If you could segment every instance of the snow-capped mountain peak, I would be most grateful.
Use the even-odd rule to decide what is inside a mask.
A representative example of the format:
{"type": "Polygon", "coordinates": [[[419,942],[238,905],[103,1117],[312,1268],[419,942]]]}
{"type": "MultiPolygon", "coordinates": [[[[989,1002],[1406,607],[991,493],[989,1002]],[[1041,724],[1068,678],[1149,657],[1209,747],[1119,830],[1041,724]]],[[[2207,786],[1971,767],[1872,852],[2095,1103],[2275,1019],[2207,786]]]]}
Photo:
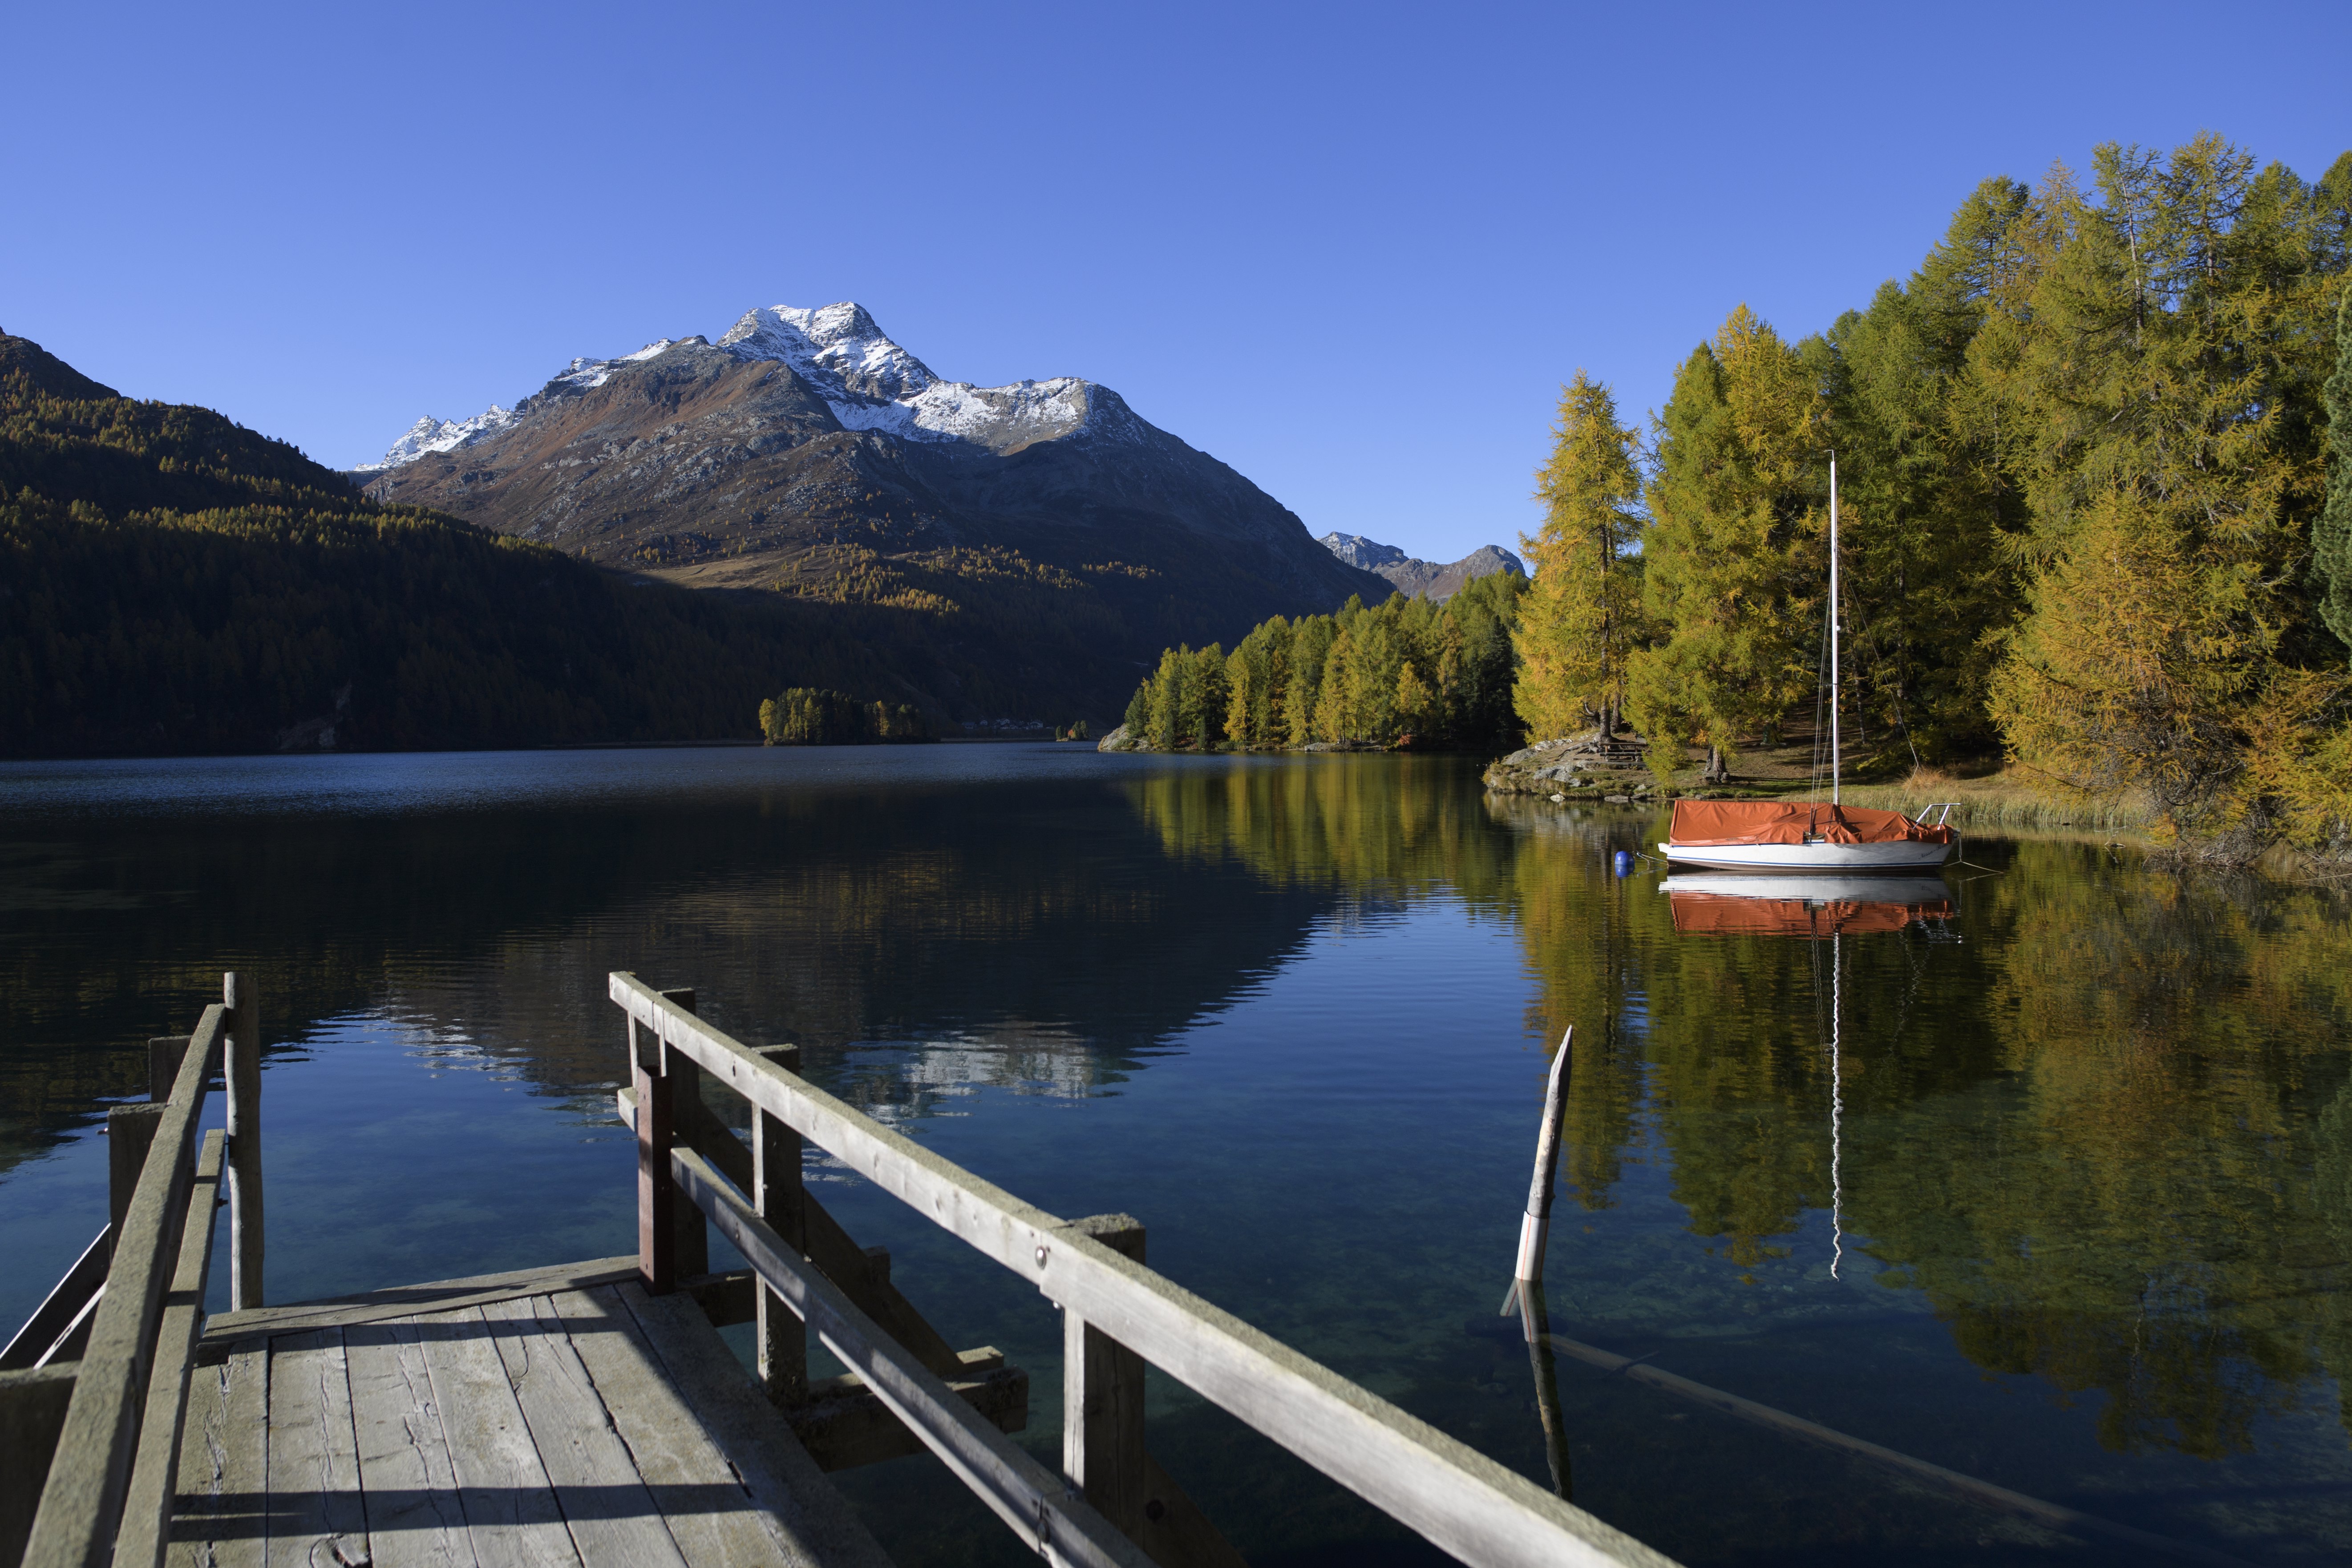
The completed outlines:
{"type": "Polygon", "coordinates": [[[1317,541],[1348,564],[1363,570],[1375,571],[1381,567],[1402,563],[1409,559],[1406,552],[1397,547],[1374,542],[1366,537],[1332,531],[1317,541]]]}
{"type": "MultiPolygon", "coordinates": [[[[1079,378],[1061,377],[986,388],[941,379],[884,332],[862,306],[845,301],[814,309],[772,305],[747,311],[714,345],[741,361],[781,361],[817,393],[845,429],[879,431],[922,442],[971,442],[1000,453],[1084,431],[1091,437],[1129,443],[1147,441],[1149,429],[1115,394],[1079,378]]],[[[536,413],[544,399],[571,397],[602,385],[622,368],[679,347],[711,348],[707,339],[659,340],[633,353],[614,359],[577,358],[514,411],[495,406],[470,421],[420,420],[379,461],[357,471],[376,472],[463,446],[536,413]]]]}
{"type": "Polygon", "coordinates": [[[463,421],[445,420],[428,415],[422,417],[391,446],[382,459],[357,471],[372,471],[401,466],[430,453],[452,450],[484,434],[507,426],[514,421],[511,411],[494,404],[481,414],[463,421]]]}
{"type": "Polygon", "coordinates": [[[920,394],[939,380],[928,367],[882,332],[865,308],[848,301],[812,310],[778,305],[749,310],[719,342],[744,358],[782,360],[830,400],[902,401],[920,394]]]}

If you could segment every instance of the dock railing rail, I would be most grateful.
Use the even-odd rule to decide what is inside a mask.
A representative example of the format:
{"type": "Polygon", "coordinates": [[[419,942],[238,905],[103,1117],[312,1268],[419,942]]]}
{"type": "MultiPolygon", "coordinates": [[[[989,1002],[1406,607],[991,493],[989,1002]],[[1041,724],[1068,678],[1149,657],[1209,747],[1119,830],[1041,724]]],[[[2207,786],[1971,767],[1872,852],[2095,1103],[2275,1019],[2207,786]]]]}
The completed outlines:
{"type": "Polygon", "coordinates": [[[177,1457],[211,1262],[215,1219],[226,1174],[236,1190],[234,1292],[242,1304],[260,1305],[257,1003],[242,976],[225,975],[224,1002],[206,1007],[193,1036],[151,1041],[151,1074],[160,1103],[116,1109],[110,1118],[116,1216],[86,1255],[106,1258],[102,1281],[78,1300],[80,1264],[44,1308],[58,1321],[33,1321],[25,1370],[71,1384],[21,1562],[30,1568],[152,1568],[163,1562],[175,1490],[177,1457]],[[205,1102],[215,1073],[223,1071],[229,1094],[228,1127],[198,1135],[205,1102]]]}
{"type": "Polygon", "coordinates": [[[744,1254],[759,1281],[761,1364],[778,1400],[813,1331],[892,1413],[1040,1554],[1055,1563],[1163,1567],[1239,1559],[1145,1452],[1142,1367],[1150,1363],[1473,1568],[1625,1564],[1668,1568],[1669,1559],[1166,1279],[1142,1264],[1142,1227],[1124,1215],[1059,1219],[951,1163],[805,1081],[775,1049],[749,1047],[698,1017],[690,993],[663,993],[625,971],[613,973],[608,994],[626,1014],[638,1157],[640,1269],[648,1290],[668,1291],[704,1268],[706,1216],[744,1254]],[[804,1138],[1001,1266],[1030,1280],[1065,1313],[1063,1473],[1048,1472],[948,1385],[936,1362],[897,1340],[812,1258],[799,1166],[804,1138]],[[751,1156],[730,1131],[724,1148],[699,1135],[705,1074],[750,1103],[751,1156]]]}

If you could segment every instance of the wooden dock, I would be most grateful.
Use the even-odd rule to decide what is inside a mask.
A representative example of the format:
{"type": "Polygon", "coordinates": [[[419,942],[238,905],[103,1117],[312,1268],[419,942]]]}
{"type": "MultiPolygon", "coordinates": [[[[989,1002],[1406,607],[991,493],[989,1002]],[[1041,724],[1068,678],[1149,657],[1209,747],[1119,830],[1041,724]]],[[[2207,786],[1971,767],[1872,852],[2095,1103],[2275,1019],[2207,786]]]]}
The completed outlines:
{"type": "Polygon", "coordinates": [[[168,1556],[193,1564],[374,1564],[376,1568],[602,1564],[711,1568],[827,1564],[886,1568],[888,1561],[802,1446],[792,1438],[690,1296],[646,1297],[632,1256],[567,1268],[438,1283],[299,1306],[222,1315],[206,1328],[186,1414],[168,1556]]]}
{"type": "Polygon", "coordinates": [[[1538,1487],[1148,1268],[1143,1225],[1127,1215],[1055,1217],[951,1163],[800,1078],[796,1047],[750,1047],[699,1020],[691,990],[658,990],[616,972],[608,993],[623,1015],[629,1080],[614,1109],[636,1134],[637,1255],[274,1308],[264,1303],[258,1003],[236,974],[190,1037],[150,1041],[153,1103],[110,1113],[115,1217],[0,1358],[0,1568],[350,1568],[797,1564],[871,1568],[887,1562],[826,1474],[927,1448],[1046,1562],[1093,1568],[1246,1568],[1240,1554],[1148,1451],[1146,1365],[1160,1368],[1474,1568],[1674,1568],[1666,1558],[1538,1487]],[[891,1282],[887,1251],[858,1246],[801,1182],[804,1144],[816,1146],[1047,1297],[1064,1318],[1059,1470],[1009,1438],[1028,1422],[1028,1375],[991,1348],[955,1350],[891,1282]],[[229,1212],[230,1310],[204,1313],[218,1207],[229,1212]],[[215,1074],[228,1091],[226,1127],[197,1135],[215,1074]],[[731,1275],[709,1272],[714,1227],[751,1263],[731,1275]],[[740,1363],[716,1330],[753,1324],[754,1367],[740,1363]],[[828,1379],[807,1374],[813,1337],[851,1371],[828,1379]],[[710,1108],[731,1094],[749,1119],[748,1138],[710,1108]]]}

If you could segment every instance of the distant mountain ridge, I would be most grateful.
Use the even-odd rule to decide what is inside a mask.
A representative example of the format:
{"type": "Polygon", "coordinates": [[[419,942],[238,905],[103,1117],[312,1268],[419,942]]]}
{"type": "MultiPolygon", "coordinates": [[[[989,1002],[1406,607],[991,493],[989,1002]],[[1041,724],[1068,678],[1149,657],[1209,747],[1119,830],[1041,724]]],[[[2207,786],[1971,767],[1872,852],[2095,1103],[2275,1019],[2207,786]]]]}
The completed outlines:
{"type": "Polygon", "coordinates": [[[1346,564],[1376,574],[1409,597],[1423,596],[1438,603],[1449,598],[1470,581],[1501,571],[1526,577],[1525,563],[1515,554],[1496,545],[1485,546],[1454,563],[1441,564],[1408,556],[1402,550],[1360,536],[1333,531],[1317,541],[1346,564]]]}
{"type": "MultiPolygon", "coordinates": [[[[999,539],[884,556],[870,545],[891,525],[973,526],[969,519],[910,519],[902,489],[818,514],[835,532],[806,546],[816,571],[786,583],[794,592],[699,593],[656,581],[629,555],[607,566],[436,511],[365,497],[352,479],[206,408],[126,399],[26,340],[0,336],[0,757],[373,750],[756,738],[759,703],[790,688],[820,688],[927,711],[947,727],[1001,735],[1083,717],[1109,724],[1153,640],[1214,641],[1235,606],[1269,597],[1302,608],[1386,584],[1332,562],[1297,530],[1321,576],[1293,569],[1305,590],[1234,568],[1272,501],[1221,520],[1198,488],[1190,499],[1199,528],[1125,529],[1132,552],[1110,552],[1086,516],[1063,521],[1077,566],[1059,566],[999,539]],[[1244,542],[1199,531],[1231,523],[1244,542]]],[[[691,417],[734,419],[748,398],[767,422],[737,418],[737,438],[790,450],[794,420],[823,436],[817,458],[971,444],[844,431],[814,385],[786,367],[677,342],[640,359],[581,363],[552,395],[517,404],[506,423],[360,479],[373,489],[462,460],[473,475],[503,439],[562,443],[583,429],[628,455],[613,465],[631,500],[658,508],[662,485],[695,492],[691,417]]],[[[890,403],[856,384],[890,368],[852,363],[830,390],[890,403]]],[[[1258,493],[1209,458],[1192,454],[1238,502],[1258,493]]],[[[1003,481],[1002,458],[964,455],[964,468],[1003,481]]]]}
{"type": "Polygon", "coordinates": [[[884,334],[863,306],[845,302],[814,310],[774,305],[748,310],[713,346],[706,338],[661,339],[631,354],[606,360],[576,359],[541,390],[510,410],[497,405],[465,421],[422,417],[378,461],[354,471],[374,473],[477,443],[545,408],[551,402],[602,386],[616,374],[677,348],[716,348],[744,363],[782,363],[820,398],[844,430],[879,430],[909,439],[934,442],[971,441],[1000,453],[1076,433],[1140,443],[1150,429],[1113,393],[1077,378],[1064,377],[986,388],[940,379],[919,360],[884,334]]]}
{"type": "MultiPolygon", "coordinates": [[[[395,750],[754,737],[758,702],[788,685],[834,685],[872,699],[984,684],[991,671],[966,649],[861,608],[763,598],[745,602],[642,584],[551,551],[497,538],[451,517],[365,500],[347,478],[205,407],[125,399],[26,340],[0,335],[0,757],[157,755],[300,750],[395,750]]],[[[1077,708],[1080,690],[1033,692],[1048,711],[1077,708]]]]}
{"type": "MultiPolygon", "coordinates": [[[[578,359],[529,396],[461,421],[424,419],[354,478],[373,500],[432,508],[587,560],[698,588],[750,590],[879,607],[915,617],[961,617],[960,641],[989,637],[1007,679],[986,712],[1013,711],[1011,693],[1027,687],[1082,688],[1115,706],[1143,665],[1171,643],[1233,642],[1268,616],[1331,610],[1352,595],[1385,598],[1388,584],[1319,549],[1297,516],[1232,468],[1139,417],[1115,391],[1076,376],[985,387],[944,379],[883,331],[862,306],[845,302],[813,310],[777,305],[748,310],[721,338],[663,338],[616,359],[578,359]],[[1060,621],[1084,652],[1045,648],[1039,617],[1060,621]],[[1005,613],[985,634],[977,620],[1005,613]]],[[[966,717],[974,692],[924,690],[935,708],[966,717]]]]}

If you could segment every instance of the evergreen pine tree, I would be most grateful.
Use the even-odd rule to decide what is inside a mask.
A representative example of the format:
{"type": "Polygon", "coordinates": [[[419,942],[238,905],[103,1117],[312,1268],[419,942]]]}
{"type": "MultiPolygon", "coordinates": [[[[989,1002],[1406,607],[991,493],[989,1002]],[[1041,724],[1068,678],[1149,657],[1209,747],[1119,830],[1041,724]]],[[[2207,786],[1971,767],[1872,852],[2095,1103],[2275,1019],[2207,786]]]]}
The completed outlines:
{"type": "Polygon", "coordinates": [[[1638,553],[1640,476],[1634,465],[1635,432],[1619,425],[1612,391],[1580,370],[1562,391],[1551,454],[1537,478],[1547,514],[1538,537],[1520,541],[1535,569],[1534,582],[1522,601],[1516,639],[1519,665],[1514,706],[1533,734],[1563,735],[1596,717],[1611,731],[1624,702],[1627,662],[1643,639],[1638,553]]]}
{"type": "Polygon", "coordinates": [[[1652,765],[1664,773],[1677,765],[1683,743],[1706,742],[1711,774],[1728,767],[1733,745],[1742,735],[1775,736],[1783,717],[1814,690],[1819,605],[1825,594],[1825,399],[1796,353],[1744,304],[1683,365],[1659,424],[1657,467],[1646,491],[1651,523],[1644,532],[1644,606],[1662,640],[1633,654],[1629,670],[1627,710],[1653,742],[1652,765]]]}
{"type": "Polygon", "coordinates": [[[2300,755],[2302,741],[2268,730],[2290,712],[2315,723],[2326,704],[2309,696],[2292,662],[2305,608],[2297,584],[2303,529],[2320,500],[2297,405],[2307,405],[2319,333],[2309,330],[2322,282],[2295,254],[2308,252],[2308,192],[2282,169],[2256,174],[2251,156],[2206,133],[2166,156],[2110,144],[2096,150],[2095,202],[2060,172],[2040,193],[2012,310],[2014,355],[1992,371],[2025,436],[2011,453],[2034,513],[2025,549],[2031,613],[2014,634],[1992,690],[1992,714],[2021,759],[2087,790],[2146,792],[2169,832],[2264,831],[2282,804],[2265,797],[2254,754],[2300,755]]]}
{"type": "Polygon", "coordinates": [[[2340,641],[2352,647],[2352,289],[2340,289],[2335,338],[2335,365],[2324,389],[2327,426],[2326,489],[2324,510],[2313,531],[2312,574],[2320,618],[2340,641]]]}

